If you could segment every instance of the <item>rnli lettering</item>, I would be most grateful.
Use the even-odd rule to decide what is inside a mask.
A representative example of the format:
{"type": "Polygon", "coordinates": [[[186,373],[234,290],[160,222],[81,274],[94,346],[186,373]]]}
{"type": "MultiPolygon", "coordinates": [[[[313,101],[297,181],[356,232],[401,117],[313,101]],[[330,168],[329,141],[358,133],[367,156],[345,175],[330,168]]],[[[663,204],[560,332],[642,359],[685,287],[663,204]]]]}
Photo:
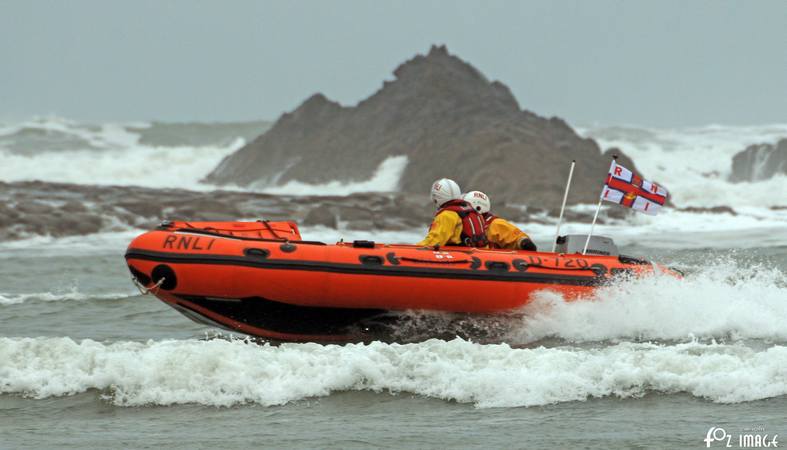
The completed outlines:
{"type": "Polygon", "coordinates": [[[179,240],[177,245],[177,249],[188,249],[191,244],[193,237],[189,236],[181,236],[179,240]]]}
{"type": "Polygon", "coordinates": [[[170,236],[167,236],[163,244],[162,248],[172,248],[173,244],[177,238],[177,237],[173,235],[168,235],[170,236]]]}
{"type": "Polygon", "coordinates": [[[179,236],[171,235],[166,237],[161,248],[165,248],[179,250],[210,250],[216,239],[211,238],[209,240],[205,238],[197,236],[179,236]]]}

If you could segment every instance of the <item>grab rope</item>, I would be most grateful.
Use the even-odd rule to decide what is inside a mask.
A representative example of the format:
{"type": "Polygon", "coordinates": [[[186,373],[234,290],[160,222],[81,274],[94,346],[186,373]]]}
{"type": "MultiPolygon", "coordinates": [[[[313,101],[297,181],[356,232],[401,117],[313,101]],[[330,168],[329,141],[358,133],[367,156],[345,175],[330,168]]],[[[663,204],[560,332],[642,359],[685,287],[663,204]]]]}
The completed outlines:
{"type": "Polygon", "coordinates": [[[274,238],[279,240],[288,241],[288,239],[283,237],[279,236],[270,224],[268,220],[262,220],[259,222],[263,223],[268,230],[274,237],[274,238]]]}
{"type": "Polygon", "coordinates": [[[142,295],[147,295],[151,293],[155,295],[159,292],[161,285],[165,282],[166,278],[162,277],[159,281],[149,288],[145,287],[136,277],[132,277],[132,281],[138,289],[142,295]]]}

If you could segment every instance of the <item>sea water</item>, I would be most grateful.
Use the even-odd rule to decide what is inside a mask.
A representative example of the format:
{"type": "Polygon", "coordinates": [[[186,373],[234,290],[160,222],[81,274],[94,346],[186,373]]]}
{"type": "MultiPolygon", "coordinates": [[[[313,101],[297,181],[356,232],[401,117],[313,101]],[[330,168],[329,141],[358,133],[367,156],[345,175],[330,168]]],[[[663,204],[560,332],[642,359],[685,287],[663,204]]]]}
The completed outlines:
{"type": "MultiPolygon", "coordinates": [[[[192,322],[153,297],[140,295],[132,285],[122,256],[129,241],[142,230],[110,231],[68,238],[37,236],[0,243],[0,448],[224,447],[325,448],[405,447],[440,448],[459,446],[514,448],[700,448],[712,426],[733,434],[760,427],[768,434],[787,435],[787,218],[784,211],[730,194],[734,214],[699,214],[668,209],[658,217],[641,216],[600,226],[598,232],[614,237],[624,253],[651,258],[685,271],[685,278],[655,277],[622,281],[577,302],[565,303],[558,292],[542,291],[507,326],[506,343],[484,344],[459,339],[431,340],[412,344],[270,345],[221,334],[192,322]]],[[[130,129],[140,124],[86,125],[59,119],[37,119],[33,125],[87,133],[76,150],[43,146],[22,156],[19,149],[0,151],[18,158],[16,169],[0,173],[2,182],[26,179],[99,183],[112,181],[86,178],[66,162],[87,152],[113,153],[103,164],[113,165],[121,181],[153,187],[167,186],[165,177],[136,168],[133,154],[147,145],[147,156],[176,164],[185,151],[180,177],[194,189],[212,189],[198,181],[212,168],[189,160],[209,155],[217,162],[239,144],[232,141],[195,147],[141,144],[130,129]],[[60,159],[54,157],[57,152],[73,152],[60,159]],[[122,179],[124,169],[135,174],[122,179]]],[[[304,238],[333,242],[339,239],[371,239],[387,242],[414,242],[423,231],[367,232],[305,227],[304,238]]],[[[657,169],[656,159],[678,165],[680,149],[661,148],[651,142],[666,139],[658,130],[644,152],[662,152],[661,159],[631,153],[643,171],[657,169]]],[[[555,232],[551,225],[520,224],[544,247],[555,232]]],[[[733,128],[708,132],[736,136],[743,145],[756,137],[740,138],[743,131],[733,128]]],[[[672,135],[696,144],[694,131],[669,130],[672,135]]],[[[750,182],[742,187],[755,199],[766,188],[750,182]]],[[[565,232],[584,232],[587,224],[569,223],[565,232]]],[[[738,192],[719,177],[715,188],[738,192]]],[[[6,136],[22,139],[16,130],[6,124],[6,136]]],[[[681,184],[672,187],[676,199],[680,197],[681,184]]],[[[711,198],[701,206],[719,205],[711,198]]]]}

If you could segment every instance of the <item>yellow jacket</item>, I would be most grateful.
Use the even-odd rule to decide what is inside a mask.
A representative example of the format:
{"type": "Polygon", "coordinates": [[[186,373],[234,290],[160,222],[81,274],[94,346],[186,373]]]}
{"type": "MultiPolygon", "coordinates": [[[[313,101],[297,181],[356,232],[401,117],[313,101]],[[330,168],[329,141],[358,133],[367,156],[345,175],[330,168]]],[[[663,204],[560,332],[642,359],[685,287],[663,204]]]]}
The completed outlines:
{"type": "Polygon", "coordinates": [[[488,224],[486,235],[489,242],[492,247],[507,249],[519,249],[520,243],[523,239],[529,239],[529,236],[513,224],[501,218],[495,218],[492,222],[488,224]]]}
{"type": "Polygon", "coordinates": [[[461,236],[463,228],[462,220],[456,212],[448,210],[444,210],[435,216],[426,237],[415,245],[432,247],[437,246],[443,246],[447,244],[461,245],[462,241],[461,236]]]}

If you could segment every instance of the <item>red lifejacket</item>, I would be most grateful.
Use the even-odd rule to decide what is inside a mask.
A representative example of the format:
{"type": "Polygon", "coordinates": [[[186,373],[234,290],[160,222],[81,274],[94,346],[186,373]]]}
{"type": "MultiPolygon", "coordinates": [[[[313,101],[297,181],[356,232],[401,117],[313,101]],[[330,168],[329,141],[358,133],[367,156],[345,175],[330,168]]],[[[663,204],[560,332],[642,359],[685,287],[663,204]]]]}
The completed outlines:
{"type": "Polygon", "coordinates": [[[473,207],[463,200],[452,200],[442,205],[437,214],[447,210],[457,213],[462,221],[462,232],[460,237],[462,244],[468,247],[485,247],[489,244],[486,235],[487,224],[482,215],[476,211],[473,207]]]}

